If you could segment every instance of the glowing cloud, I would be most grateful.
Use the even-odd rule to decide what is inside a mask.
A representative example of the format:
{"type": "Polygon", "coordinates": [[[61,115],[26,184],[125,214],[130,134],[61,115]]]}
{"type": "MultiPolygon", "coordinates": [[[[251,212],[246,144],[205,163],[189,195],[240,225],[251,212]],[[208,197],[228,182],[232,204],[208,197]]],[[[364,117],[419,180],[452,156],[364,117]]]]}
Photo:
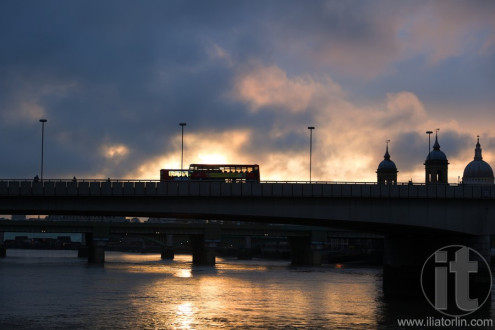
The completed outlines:
{"type": "Polygon", "coordinates": [[[126,146],[122,144],[118,144],[114,145],[108,145],[101,147],[103,156],[109,159],[117,159],[122,158],[128,155],[129,153],[129,148],[126,146]]]}
{"type": "Polygon", "coordinates": [[[234,91],[234,95],[240,100],[250,104],[251,110],[256,111],[266,107],[271,107],[282,108],[291,112],[299,112],[307,110],[311,103],[320,96],[326,93],[339,95],[342,94],[342,89],[327,76],[320,82],[308,75],[292,77],[288,77],[286,72],[276,66],[258,66],[247,72],[244,72],[238,76],[234,91]]]}
{"type": "MultiPolygon", "coordinates": [[[[221,133],[213,132],[189,133],[184,136],[184,168],[188,168],[190,163],[253,163],[257,161],[252,156],[245,153],[246,145],[249,141],[251,133],[249,130],[234,130],[221,133]]],[[[176,169],[180,169],[181,153],[181,136],[177,136],[172,142],[174,149],[166,154],[144,160],[138,167],[130,172],[127,177],[131,178],[156,179],[159,175],[159,170],[163,168],[176,169]]]]}
{"type": "Polygon", "coordinates": [[[302,110],[306,115],[309,123],[315,123],[316,127],[313,137],[313,180],[334,181],[376,181],[376,168],[383,157],[385,145],[384,140],[392,139],[391,149],[392,157],[399,169],[399,181],[405,182],[411,179],[415,182],[424,182],[423,163],[428,140],[422,134],[427,129],[442,127],[441,142],[451,161],[451,182],[457,182],[457,177],[469,160],[457,160],[460,155],[459,144],[466,136],[463,128],[455,119],[433,118],[428,114],[426,107],[416,94],[406,91],[387,93],[384,102],[370,106],[358,106],[348,99],[345,92],[329,78],[327,85],[317,81],[310,76],[291,78],[280,68],[272,66],[265,67],[259,66],[254,70],[239,77],[239,82],[234,88],[239,100],[245,102],[257,111],[268,109],[288,109],[283,121],[276,121],[266,134],[271,141],[284,140],[295,134],[307,142],[297,147],[294,144],[291,150],[266,150],[260,156],[262,178],[269,180],[309,180],[309,135],[300,121],[295,119],[302,110]],[[301,96],[298,102],[294,102],[291,96],[301,96]]]}

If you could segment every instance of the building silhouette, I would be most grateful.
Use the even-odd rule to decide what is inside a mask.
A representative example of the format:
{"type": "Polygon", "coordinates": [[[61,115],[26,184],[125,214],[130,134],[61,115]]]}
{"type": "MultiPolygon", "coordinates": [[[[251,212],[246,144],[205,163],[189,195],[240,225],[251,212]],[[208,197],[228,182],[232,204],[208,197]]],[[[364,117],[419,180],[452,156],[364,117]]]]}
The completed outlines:
{"type": "Polygon", "coordinates": [[[384,156],[384,160],[380,163],[376,172],[377,174],[377,182],[384,184],[397,184],[397,175],[398,171],[396,166],[394,162],[390,158],[388,147],[389,140],[388,139],[386,148],[386,152],[384,156]]]}
{"type": "Polygon", "coordinates": [[[483,161],[482,152],[478,136],[476,145],[475,150],[474,160],[469,163],[465,168],[463,174],[462,180],[463,184],[494,184],[494,176],[493,171],[491,167],[487,162],[483,161]]]}
{"type": "Polygon", "coordinates": [[[437,184],[439,183],[444,184],[448,184],[448,167],[449,163],[447,157],[444,152],[440,150],[440,146],[438,142],[438,132],[437,132],[433,149],[427,156],[425,163],[425,184],[437,184]]]}
{"type": "MultiPolygon", "coordinates": [[[[449,163],[446,154],[440,150],[440,145],[438,141],[438,130],[433,148],[428,154],[424,163],[425,169],[425,184],[448,184],[448,167],[449,163]]],[[[491,166],[487,162],[483,160],[482,151],[478,135],[476,145],[474,159],[465,168],[463,173],[462,184],[473,184],[480,185],[495,184],[495,180],[494,173],[491,166]]],[[[377,175],[377,182],[381,184],[397,184],[397,174],[398,172],[396,164],[392,161],[389,152],[389,144],[390,140],[387,140],[386,152],[376,171],[377,175]]]]}

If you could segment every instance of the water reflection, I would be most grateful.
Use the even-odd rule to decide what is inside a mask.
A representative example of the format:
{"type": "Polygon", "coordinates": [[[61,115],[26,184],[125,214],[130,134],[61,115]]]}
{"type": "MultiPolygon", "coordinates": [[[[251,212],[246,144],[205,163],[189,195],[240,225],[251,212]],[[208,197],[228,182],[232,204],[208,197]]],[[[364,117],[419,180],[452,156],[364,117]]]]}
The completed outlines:
{"type": "Polygon", "coordinates": [[[177,277],[184,278],[188,278],[192,276],[192,274],[191,269],[180,269],[176,272],[175,276],[177,277]]]}
{"type": "Polygon", "coordinates": [[[14,325],[18,328],[115,328],[160,329],[302,328],[343,329],[397,329],[397,318],[432,315],[428,305],[413,301],[397,301],[384,300],[381,293],[381,268],[356,268],[327,266],[311,268],[290,267],[287,261],[243,261],[218,259],[215,267],[193,267],[191,256],[177,255],[173,261],[163,261],[158,254],[152,255],[121,253],[107,253],[105,266],[101,268],[88,267],[85,261],[76,258],[68,263],[66,255],[50,259],[31,255],[20,258],[10,251],[9,257],[0,260],[0,328],[9,330],[9,325],[14,325]]]}
{"type": "Polygon", "coordinates": [[[193,324],[195,319],[194,318],[192,304],[191,302],[186,302],[179,304],[177,307],[177,311],[175,321],[172,323],[177,326],[178,326],[182,329],[192,329],[191,325],[193,324]]]}
{"type": "Polygon", "coordinates": [[[176,262],[167,264],[163,271],[174,277],[155,278],[153,282],[141,287],[140,297],[157,297],[150,312],[148,304],[135,306],[146,319],[153,315],[157,325],[185,329],[195,328],[268,327],[316,327],[330,328],[346,326],[363,328],[376,326],[377,270],[370,269],[363,272],[353,269],[296,268],[288,267],[287,262],[270,262],[258,261],[241,263],[234,261],[221,261],[214,267],[193,267],[188,260],[181,260],[181,256],[176,262]],[[173,308],[171,302],[176,302],[173,308]]]}

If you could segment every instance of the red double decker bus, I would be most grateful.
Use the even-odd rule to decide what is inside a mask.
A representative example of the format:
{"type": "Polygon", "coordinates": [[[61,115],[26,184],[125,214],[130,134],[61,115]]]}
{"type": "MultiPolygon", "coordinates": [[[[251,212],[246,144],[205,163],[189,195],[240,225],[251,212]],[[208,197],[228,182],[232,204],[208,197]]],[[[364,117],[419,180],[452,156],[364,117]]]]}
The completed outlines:
{"type": "Polygon", "coordinates": [[[260,181],[260,176],[259,165],[255,164],[250,165],[240,164],[191,164],[188,170],[180,170],[164,169],[160,170],[160,181],[173,181],[196,180],[203,180],[218,181],[231,182],[260,181]]]}

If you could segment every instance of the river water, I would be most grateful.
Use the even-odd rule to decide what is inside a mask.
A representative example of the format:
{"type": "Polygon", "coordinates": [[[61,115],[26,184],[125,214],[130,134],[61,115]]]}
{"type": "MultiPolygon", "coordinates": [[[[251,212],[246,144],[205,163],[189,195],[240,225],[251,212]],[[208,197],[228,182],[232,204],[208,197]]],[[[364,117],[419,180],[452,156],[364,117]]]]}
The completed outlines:
{"type": "MultiPolygon", "coordinates": [[[[397,318],[439,316],[430,306],[423,306],[420,301],[385,300],[381,294],[382,285],[381,268],[340,265],[327,265],[320,267],[291,267],[288,261],[258,260],[244,261],[218,258],[215,267],[193,266],[189,255],[177,255],[173,261],[163,261],[158,254],[107,252],[105,266],[93,266],[76,257],[77,251],[8,250],[6,258],[0,259],[0,329],[267,329],[397,329],[397,318]]],[[[482,316],[491,318],[495,313],[492,306],[482,316]]]]}

